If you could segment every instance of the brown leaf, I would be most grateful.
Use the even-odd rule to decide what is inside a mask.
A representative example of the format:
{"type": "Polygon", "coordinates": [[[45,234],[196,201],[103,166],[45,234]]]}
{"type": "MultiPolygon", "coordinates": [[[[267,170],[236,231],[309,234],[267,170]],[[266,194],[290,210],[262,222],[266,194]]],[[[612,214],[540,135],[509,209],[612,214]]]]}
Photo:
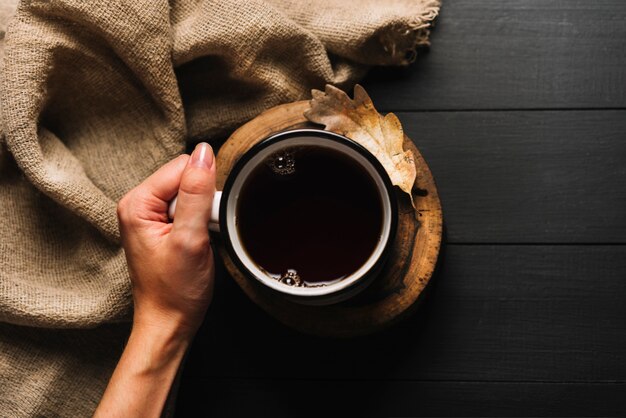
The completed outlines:
{"type": "Polygon", "coordinates": [[[312,90],[312,98],[309,110],[305,112],[305,117],[312,122],[324,125],[326,130],[341,134],[353,140],[363,146],[369,151],[381,162],[392,182],[409,195],[414,206],[411,192],[416,178],[416,171],[413,153],[409,150],[404,152],[403,147],[404,133],[399,119],[392,112],[384,116],[376,111],[371,99],[363,87],[357,84],[354,89],[354,100],[350,99],[346,93],[339,89],[330,85],[326,85],[325,92],[318,90],[312,90]]]}

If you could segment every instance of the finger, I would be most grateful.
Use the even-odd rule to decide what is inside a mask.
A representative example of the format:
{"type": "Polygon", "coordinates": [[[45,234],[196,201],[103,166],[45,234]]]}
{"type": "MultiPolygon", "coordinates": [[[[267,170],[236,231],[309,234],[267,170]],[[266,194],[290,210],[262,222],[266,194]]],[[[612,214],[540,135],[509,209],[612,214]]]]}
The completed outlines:
{"type": "Polygon", "coordinates": [[[167,216],[166,214],[168,202],[177,192],[184,169],[189,158],[189,155],[182,155],[174,159],[164,165],[123,197],[118,204],[117,212],[121,227],[132,224],[136,221],[154,221],[167,223],[167,216]]]}
{"type": "Polygon", "coordinates": [[[182,175],[178,192],[173,231],[185,229],[195,232],[207,233],[215,190],[216,172],[215,159],[211,146],[206,143],[200,143],[195,148],[182,175]]]}
{"type": "Polygon", "coordinates": [[[189,155],[183,154],[165,164],[147,178],[136,188],[137,192],[155,197],[164,202],[169,202],[177,194],[183,173],[189,159],[189,155]]]}

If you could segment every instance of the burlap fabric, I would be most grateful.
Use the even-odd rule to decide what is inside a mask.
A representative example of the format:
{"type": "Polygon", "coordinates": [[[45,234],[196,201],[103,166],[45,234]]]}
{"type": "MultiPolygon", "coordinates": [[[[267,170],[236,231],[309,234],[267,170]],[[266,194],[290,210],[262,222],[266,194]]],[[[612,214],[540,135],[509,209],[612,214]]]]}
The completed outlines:
{"type": "MultiPolygon", "coordinates": [[[[10,417],[33,416],[89,416],[96,406],[127,337],[131,307],[129,280],[116,219],[116,201],[159,166],[185,150],[186,143],[220,138],[270,106],[307,97],[311,88],[321,88],[328,82],[347,89],[373,65],[403,65],[412,59],[416,45],[427,43],[428,26],[438,12],[439,0],[319,0],[311,3],[298,0],[219,1],[165,0],[109,0],[101,3],[82,0],[22,1],[10,22],[0,54],[4,53],[0,93],[0,350],[0,415],[10,417]]],[[[0,36],[15,4],[14,0],[0,0],[0,36]]]]}

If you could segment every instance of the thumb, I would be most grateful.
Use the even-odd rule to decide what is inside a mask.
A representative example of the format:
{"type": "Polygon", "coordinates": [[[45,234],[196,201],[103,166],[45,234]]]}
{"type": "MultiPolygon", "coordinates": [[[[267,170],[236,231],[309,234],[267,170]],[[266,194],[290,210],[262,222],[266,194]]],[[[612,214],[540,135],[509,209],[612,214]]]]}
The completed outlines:
{"type": "Polygon", "coordinates": [[[215,158],[211,146],[203,142],[198,144],[194,150],[182,175],[177,198],[176,209],[176,215],[173,224],[173,232],[177,230],[184,230],[191,232],[208,233],[208,228],[215,190],[216,174],[215,158]]]}

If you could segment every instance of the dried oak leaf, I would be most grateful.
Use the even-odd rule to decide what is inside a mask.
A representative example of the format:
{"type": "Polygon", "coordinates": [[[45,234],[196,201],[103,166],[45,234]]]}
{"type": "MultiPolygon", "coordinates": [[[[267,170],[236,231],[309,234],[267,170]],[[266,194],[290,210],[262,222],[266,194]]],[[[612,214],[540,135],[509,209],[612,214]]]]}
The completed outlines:
{"type": "Polygon", "coordinates": [[[396,115],[389,113],[384,116],[377,112],[371,99],[363,87],[357,84],[354,89],[354,100],[350,99],[345,92],[331,85],[326,85],[324,92],[313,89],[310,104],[310,109],[305,112],[305,117],[312,122],[324,125],[326,130],[341,134],[357,142],[373,154],[381,163],[390,177],[392,183],[408,194],[415,208],[411,192],[416,179],[416,171],[413,152],[403,150],[404,133],[400,122],[396,115]]]}

